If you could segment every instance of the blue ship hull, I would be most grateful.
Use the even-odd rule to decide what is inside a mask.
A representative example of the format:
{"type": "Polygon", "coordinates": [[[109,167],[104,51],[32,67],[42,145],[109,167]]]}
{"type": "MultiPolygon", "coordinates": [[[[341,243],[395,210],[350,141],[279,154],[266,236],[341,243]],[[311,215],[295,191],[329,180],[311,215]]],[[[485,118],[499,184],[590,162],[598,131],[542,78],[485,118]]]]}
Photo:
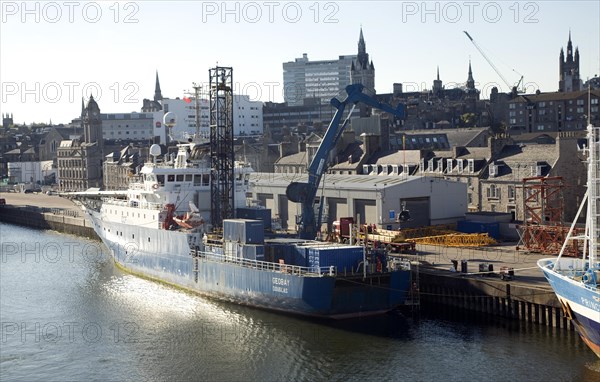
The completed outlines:
{"type": "Polygon", "coordinates": [[[600,357],[600,292],[597,286],[587,285],[582,282],[575,272],[571,275],[562,274],[551,269],[554,259],[543,259],[537,262],[561,303],[563,310],[567,316],[573,323],[584,342],[600,357]]]}
{"type": "Polygon", "coordinates": [[[398,270],[368,274],[365,279],[360,275],[345,276],[333,274],[305,273],[296,272],[292,266],[260,261],[232,260],[213,253],[199,252],[194,255],[188,244],[189,239],[184,232],[147,229],[115,223],[103,227],[101,220],[93,218],[96,231],[111,251],[116,263],[125,270],[140,276],[171,284],[206,296],[249,306],[295,314],[327,318],[345,318],[384,313],[405,304],[410,284],[411,270],[398,270]],[[128,241],[124,238],[146,238],[150,240],[128,241]],[[150,242],[156,248],[165,248],[165,250],[150,250],[150,242]]]}

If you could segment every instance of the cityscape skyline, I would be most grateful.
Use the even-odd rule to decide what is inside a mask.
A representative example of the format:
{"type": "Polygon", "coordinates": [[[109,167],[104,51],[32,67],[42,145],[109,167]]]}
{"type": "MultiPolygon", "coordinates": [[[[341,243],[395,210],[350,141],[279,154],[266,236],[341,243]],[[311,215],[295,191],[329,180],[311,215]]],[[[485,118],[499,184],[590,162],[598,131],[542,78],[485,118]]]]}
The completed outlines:
{"type": "Polygon", "coordinates": [[[566,48],[569,31],[581,55],[581,77],[583,81],[600,74],[600,4],[589,1],[564,3],[552,2],[368,2],[368,14],[364,10],[367,2],[235,2],[223,7],[221,2],[179,2],[176,8],[165,2],[141,1],[122,3],[85,2],[62,3],[32,2],[25,9],[20,2],[2,2],[2,19],[0,39],[1,112],[14,114],[15,123],[49,122],[66,123],[78,116],[82,96],[88,92],[94,94],[102,112],[139,112],[144,98],[153,98],[155,71],[160,74],[163,95],[170,98],[183,97],[193,84],[206,82],[209,68],[219,65],[233,67],[237,93],[249,95],[253,100],[283,102],[283,63],[307,54],[311,61],[336,59],[340,55],[356,54],[360,28],[363,28],[367,51],[376,68],[375,87],[378,93],[392,93],[393,83],[404,83],[404,91],[431,89],[439,65],[440,77],[446,87],[462,86],[466,81],[470,59],[476,86],[487,99],[492,86],[499,86],[501,91],[509,90],[487,61],[464,35],[466,29],[510,82],[516,83],[522,74],[529,91],[551,92],[558,90],[560,48],[566,48]]]}

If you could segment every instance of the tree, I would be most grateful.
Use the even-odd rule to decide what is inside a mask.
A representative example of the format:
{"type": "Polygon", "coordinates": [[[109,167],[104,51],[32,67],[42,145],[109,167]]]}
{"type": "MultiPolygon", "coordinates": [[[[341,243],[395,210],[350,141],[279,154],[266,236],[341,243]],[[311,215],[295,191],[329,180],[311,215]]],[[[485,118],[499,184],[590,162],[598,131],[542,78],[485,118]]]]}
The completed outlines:
{"type": "Polygon", "coordinates": [[[462,114],[460,118],[463,126],[466,127],[472,127],[475,125],[476,119],[476,115],[473,113],[464,113],[466,114],[462,114]]]}

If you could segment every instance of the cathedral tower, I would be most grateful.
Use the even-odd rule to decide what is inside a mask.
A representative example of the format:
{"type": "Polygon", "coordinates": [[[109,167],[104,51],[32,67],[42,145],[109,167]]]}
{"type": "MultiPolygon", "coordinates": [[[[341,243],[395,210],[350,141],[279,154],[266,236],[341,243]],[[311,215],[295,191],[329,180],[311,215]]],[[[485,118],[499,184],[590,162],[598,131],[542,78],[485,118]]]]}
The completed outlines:
{"type": "Polygon", "coordinates": [[[565,59],[564,50],[561,48],[559,59],[559,92],[568,92],[581,90],[581,83],[579,71],[579,53],[578,48],[575,49],[575,53],[573,55],[573,49],[570,30],[569,32],[569,37],[567,45],[567,55],[565,59]]]}
{"type": "Polygon", "coordinates": [[[375,73],[374,65],[372,61],[369,61],[369,55],[366,51],[366,45],[364,40],[362,28],[361,27],[358,45],[358,54],[356,60],[353,61],[351,67],[351,83],[355,84],[359,83],[363,85],[367,91],[375,93],[375,79],[374,81],[375,73]]]}

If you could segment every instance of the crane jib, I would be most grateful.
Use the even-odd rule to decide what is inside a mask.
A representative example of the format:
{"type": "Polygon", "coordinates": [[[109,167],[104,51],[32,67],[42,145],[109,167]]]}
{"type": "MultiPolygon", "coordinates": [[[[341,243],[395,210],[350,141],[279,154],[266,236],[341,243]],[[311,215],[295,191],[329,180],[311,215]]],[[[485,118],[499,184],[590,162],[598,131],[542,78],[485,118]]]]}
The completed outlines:
{"type": "Polygon", "coordinates": [[[324,158],[320,159],[318,167],[316,173],[317,176],[320,176],[323,170],[324,162],[324,158]]]}

